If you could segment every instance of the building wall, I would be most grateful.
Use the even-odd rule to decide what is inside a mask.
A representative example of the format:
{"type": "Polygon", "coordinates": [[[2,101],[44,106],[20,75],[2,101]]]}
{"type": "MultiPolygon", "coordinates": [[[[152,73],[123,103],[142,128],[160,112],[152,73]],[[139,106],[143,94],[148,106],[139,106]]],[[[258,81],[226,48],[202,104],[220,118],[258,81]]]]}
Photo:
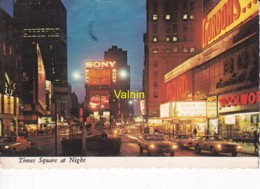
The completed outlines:
{"type": "Polygon", "coordinates": [[[14,18],[20,35],[22,40],[38,42],[42,50],[43,61],[45,62],[45,68],[47,75],[47,80],[61,84],[67,84],[67,26],[66,9],[60,0],[22,0],[18,0],[14,2],[14,18]]]}
{"type": "Polygon", "coordinates": [[[105,51],[104,58],[105,61],[116,61],[117,67],[117,81],[112,85],[110,90],[110,94],[112,98],[110,100],[110,105],[112,113],[112,115],[116,118],[123,116],[123,118],[127,118],[131,115],[133,115],[133,105],[128,102],[132,99],[123,99],[117,100],[115,99],[114,90],[118,91],[122,90],[123,91],[130,91],[130,66],[128,65],[127,58],[127,52],[116,46],[112,46],[108,51],[105,51]],[[126,74],[124,78],[121,75],[122,72],[125,72],[126,74]],[[118,115],[118,112],[120,112],[120,115],[118,115]]]}
{"type": "Polygon", "coordinates": [[[196,1],[190,0],[180,1],[174,0],[170,1],[158,0],[147,0],[147,31],[144,36],[145,50],[144,89],[147,96],[147,112],[149,116],[159,116],[159,104],[166,101],[166,86],[164,83],[164,74],[170,70],[175,68],[188,58],[198,53],[201,49],[201,43],[202,35],[201,37],[202,17],[202,1],[196,1]]]}
{"type": "MultiPolygon", "coordinates": [[[[258,29],[259,18],[258,13],[252,11],[252,15],[236,26],[232,28],[223,35],[207,46],[198,54],[182,63],[181,65],[165,74],[165,83],[177,82],[179,78],[192,72],[192,100],[206,100],[211,98],[211,104],[216,107],[211,107],[211,110],[215,111],[214,116],[209,116],[206,130],[210,134],[217,133],[237,140],[241,140],[246,135],[250,141],[253,131],[259,127],[259,52],[259,27],[258,29]]],[[[179,81],[179,88],[183,89],[186,86],[179,81]]],[[[257,1],[251,6],[256,8],[257,1]]]]}
{"type": "Polygon", "coordinates": [[[18,124],[18,118],[21,113],[20,107],[21,99],[20,101],[21,93],[21,66],[20,61],[19,50],[17,40],[17,32],[12,17],[8,15],[5,11],[0,8],[0,136],[9,135],[16,135],[16,127],[18,124]]]}

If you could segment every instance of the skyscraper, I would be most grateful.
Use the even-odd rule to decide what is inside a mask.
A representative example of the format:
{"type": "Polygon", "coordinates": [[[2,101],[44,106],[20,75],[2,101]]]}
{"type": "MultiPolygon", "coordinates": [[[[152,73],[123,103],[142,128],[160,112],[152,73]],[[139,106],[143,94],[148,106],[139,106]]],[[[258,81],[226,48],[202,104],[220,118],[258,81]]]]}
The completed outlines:
{"type": "Polygon", "coordinates": [[[146,99],[147,115],[154,117],[159,116],[160,110],[159,104],[166,101],[166,87],[164,83],[164,74],[181,64],[185,60],[194,55],[201,50],[201,43],[202,35],[201,37],[202,17],[202,0],[185,0],[181,1],[175,0],[147,0],[147,31],[144,36],[145,50],[144,75],[143,74],[144,86],[144,90],[146,94],[146,99]]]}
{"type": "Polygon", "coordinates": [[[20,113],[21,81],[21,65],[19,59],[19,51],[17,43],[17,37],[16,28],[13,21],[12,17],[5,12],[1,7],[0,9],[0,69],[0,136],[10,135],[14,135],[18,134],[18,123],[21,119],[20,113]]]}
{"type": "Polygon", "coordinates": [[[61,0],[14,0],[14,17],[17,27],[19,33],[21,37],[21,47],[23,50],[23,41],[32,41],[39,44],[42,54],[43,61],[45,66],[46,74],[46,79],[52,82],[54,85],[63,86],[67,84],[67,12],[61,0]]]}
{"type": "Polygon", "coordinates": [[[121,118],[126,119],[130,118],[130,115],[133,115],[133,104],[131,104],[131,99],[122,99],[116,100],[116,103],[119,103],[119,109],[118,106],[113,106],[113,100],[115,101],[114,90],[117,91],[121,91],[119,90],[126,91],[130,91],[130,67],[127,62],[127,51],[125,51],[121,48],[116,47],[118,46],[113,46],[107,51],[105,51],[104,60],[107,61],[114,61],[116,62],[117,70],[118,75],[117,80],[113,86],[111,88],[110,93],[114,98],[110,103],[112,103],[111,106],[112,115],[117,118],[121,116],[121,118]]]}

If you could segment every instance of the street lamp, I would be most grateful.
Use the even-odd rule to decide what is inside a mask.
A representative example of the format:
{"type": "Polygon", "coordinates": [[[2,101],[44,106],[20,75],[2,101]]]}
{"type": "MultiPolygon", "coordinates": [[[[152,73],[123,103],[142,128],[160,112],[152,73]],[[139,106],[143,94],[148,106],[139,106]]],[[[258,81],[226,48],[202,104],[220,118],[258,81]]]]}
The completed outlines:
{"type": "MultiPolygon", "coordinates": [[[[128,78],[128,74],[127,70],[123,69],[122,68],[119,72],[119,75],[122,80],[125,80],[128,78]]],[[[126,125],[126,111],[127,105],[128,105],[126,100],[125,99],[121,101],[125,102],[123,103],[124,105],[124,110],[123,117],[125,125],[126,125]]],[[[123,89],[126,93],[125,89],[126,85],[125,86],[125,81],[123,83],[123,89]]]]}

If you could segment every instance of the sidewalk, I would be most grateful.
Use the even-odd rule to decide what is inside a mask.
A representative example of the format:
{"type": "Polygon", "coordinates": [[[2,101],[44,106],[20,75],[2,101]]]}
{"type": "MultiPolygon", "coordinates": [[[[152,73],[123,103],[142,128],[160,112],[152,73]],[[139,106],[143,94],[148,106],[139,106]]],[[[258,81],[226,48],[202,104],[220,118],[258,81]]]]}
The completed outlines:
{"type": "Polygon", "coordinates": [[[244,143],[244,144],[241,142],[237,143],[240,144],[242,147],[241,153],[250,155],[259,156],[259,153],[257,152],[255,152],[255,148],[253,143],[244,143]]]}

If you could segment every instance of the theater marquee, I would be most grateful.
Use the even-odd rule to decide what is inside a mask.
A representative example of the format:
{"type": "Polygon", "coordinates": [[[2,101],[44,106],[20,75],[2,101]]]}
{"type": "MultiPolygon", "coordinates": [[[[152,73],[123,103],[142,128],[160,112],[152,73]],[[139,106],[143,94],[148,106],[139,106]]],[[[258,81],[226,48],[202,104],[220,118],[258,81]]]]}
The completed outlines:
{"type": "Polygon", "coordinates": [[[251,17],[258,13],[258,4],[257,0],[221,0],[218,4],[203,20],[203,48],[210,44],[234,28],[251,17]]]}

